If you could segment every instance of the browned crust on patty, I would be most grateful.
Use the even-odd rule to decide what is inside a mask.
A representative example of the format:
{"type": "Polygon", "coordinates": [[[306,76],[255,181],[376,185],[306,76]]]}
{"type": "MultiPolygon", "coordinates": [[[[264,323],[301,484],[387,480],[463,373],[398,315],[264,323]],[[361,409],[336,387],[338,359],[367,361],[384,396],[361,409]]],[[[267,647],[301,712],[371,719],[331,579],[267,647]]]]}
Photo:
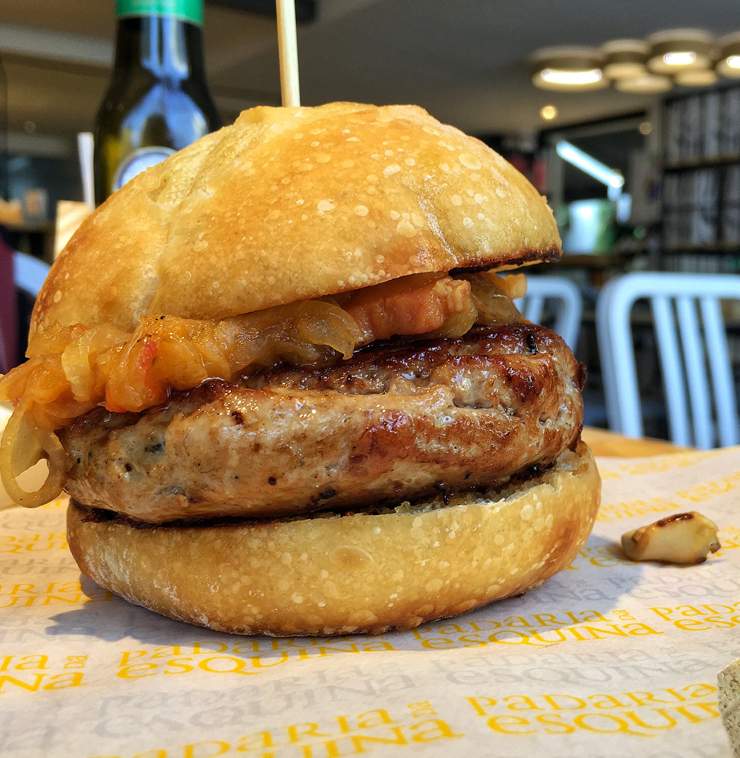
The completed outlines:
{"type": "Polygon", "coordinates": [[[213,381],[142,414],[112,414],[99,409],[74,423],[61,437],[70,461],[67,491],[84,505],[114,510],[147,522],[242,516],[260,518],[299,514],[329,508],[351,508],[370,502],[395,502],[423,497],[440,488],[453,491],[488,486],[535,465],[546,465],[578,440],[582,419],[582,369],[562,340],[544,328],[526,323],[474,331],[459,340],[437,340],[369,351],[331,369],[273,372],[251,382],[258,389],[213,381]]]}
{"type": "Polygon", "coordinates": [[[87,511],[73,503],[67,513],[69,546],[83,573],[128,600],[165,615],[224,632],[283,636],[348,634],[358,632],[382,633],[391,628],[410,628],[424,622],[462,613],[537,586],[573,560],[590,533],[599,505],[600,479],[589,449],[581,442],[576,452],[564,451],[553,468],[535,479],[500,492],[457,496],[447,507],[440,501],[401,507],[378,515],[318,516],[285,521],[241,522],[228,525],[138,529],[122,524],[87,521],[87,511]]]}

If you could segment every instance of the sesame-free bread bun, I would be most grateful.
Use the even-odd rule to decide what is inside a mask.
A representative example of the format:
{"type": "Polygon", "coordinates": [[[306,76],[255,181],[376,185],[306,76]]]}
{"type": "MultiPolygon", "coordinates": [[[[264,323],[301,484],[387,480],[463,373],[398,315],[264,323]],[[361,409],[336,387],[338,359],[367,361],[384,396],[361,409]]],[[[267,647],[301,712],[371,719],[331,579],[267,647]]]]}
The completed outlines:
{"type": "Polygon", "coordinates": [[[54,323],[93,326],[107,322],[131,332],[143,314],[217,319],[363,287],[410,274],[464,268],[497,268],[557,258],[560,253],[559,232],[546,202],[520,173],[483,143],[435,120],[419,107],[334,103],[318,107],[286,108],[259,107],[243,112],[233,125],[205,137],[127,183],[84,222],[55,263],[36,303],[31,332],[31,346],[36,334],[54,323]]]}
{"type": "Polygon", "coordinates": [[[594,459],[584,442],[574,452],[562,452],[554,467],[537,477],[495,493],[459,495],[445,505],[441,500],[372,513],[324,514],[284,521],[240,522],[217,525],[135,528],[125,523],[90,521],[90,512],[73,503],[69,506],[67,534],[70,548],[82,572],[106,588],[132,602],[173,618],[225,632],[282,636],[350,634],[356,632],[381,633],[391,628],[410,628],[430,620],[456,615],[537,586],[572,561],[590,533],[599,506],[600,482],[594,459]]]}

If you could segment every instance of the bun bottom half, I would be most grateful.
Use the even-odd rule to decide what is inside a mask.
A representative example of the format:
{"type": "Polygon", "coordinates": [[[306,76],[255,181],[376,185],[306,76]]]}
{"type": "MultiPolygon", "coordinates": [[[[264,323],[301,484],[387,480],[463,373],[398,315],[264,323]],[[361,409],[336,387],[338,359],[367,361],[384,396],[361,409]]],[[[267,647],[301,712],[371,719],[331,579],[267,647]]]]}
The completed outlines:
{"type": "Polygon", "coordinates": [[[130,601],[169,617],[223,632],[279,636],[340,635],[416,627],[423,622],[456,615],[536,587],[570,563],[588,538],[599,507],[601,482],[591,452],[582,441],[575,452],[564,451],[550,469],[535,477],[492,492],[454,495],[446,505],[441,499],[367,512],[345,514],[327,513],[293,519],[137,528],[124,523],[90,520],[90,512],[72,501],[68,511],[68,544],[82,572],[102,586],[130,601]]]}

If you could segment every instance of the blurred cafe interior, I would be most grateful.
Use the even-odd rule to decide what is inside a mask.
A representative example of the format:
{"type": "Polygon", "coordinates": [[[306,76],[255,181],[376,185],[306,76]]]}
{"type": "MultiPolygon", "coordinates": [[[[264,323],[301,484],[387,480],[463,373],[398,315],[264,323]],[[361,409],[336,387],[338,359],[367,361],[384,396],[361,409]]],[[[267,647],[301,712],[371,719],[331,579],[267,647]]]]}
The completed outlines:
{"type": "MultiPolygon", "coordinates": [[[[518,304],[524,316],[558,330],[588,369],[585,423],[631,435],[670,439],[681,445],[712,447],[738,443],[737,392],[740,385],[740,20],[736,0],[622,0],[615,4],[597,0],[492,2],[488,0],[297,0],[302,103],[310,105],[339,100],[375,103],[413,103],[490,145],[529,178],[549,202],[559,224],[564,254],[560,263],[529,269],[529,294],[518,304]]],[[[100,110],[111,81],[118,29],[115,0],[0,0],[0,281],[0,370],[5,371],[23,360],[30,310],[46,271],[90,206],[101,199],[100,176],[92,189],[93,135],[101,139],[100,110]]],[[[275,5],[268,0],[206,0],[203,19],[204,66],[215,112],[205,121],[209,129],[232,122],[240,111],[256,105],[281,105],[275,5]]]]}

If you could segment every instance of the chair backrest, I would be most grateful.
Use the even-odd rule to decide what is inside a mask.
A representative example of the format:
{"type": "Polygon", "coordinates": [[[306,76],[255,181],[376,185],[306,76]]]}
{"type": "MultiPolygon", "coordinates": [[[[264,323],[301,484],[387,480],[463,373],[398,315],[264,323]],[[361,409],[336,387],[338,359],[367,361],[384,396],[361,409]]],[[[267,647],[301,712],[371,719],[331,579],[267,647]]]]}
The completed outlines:
{"type": "Polygon", "coordinates": [[[555,324],[553,330],[561,336],[571,349],[575,350],[580,330],[582,310],[582,301],[580,291],[576,284],[570,280],[563,277],[535,276],[527,276],[527,295],[515,302],[525,319],[540,324],[543,314],[546,300],[551,299],[557,301],[555,324]]]}
{"type": "Polygon", "coordinates": [[[641,407],[630,317],[633,305],[638,299],[649,299],[651,306],[664,385],[670,435],[675,443],[708,449],[718,445],[736,445],[740,441],[735,390],[720,300],[740,299],[740,276],[648,272],[627,274],[611,281],[602,289],[597,302],[596,323],[609,426],[614,430],[631,437],[643,437],[641,407]]]}
{"type": "Polygon", "coordinates": [[[30,294],[31,296],[36,297],[50,269],[49,265],[32,256],[17,251],[13,253],[14,279],[16,287],[30,294]]]}

